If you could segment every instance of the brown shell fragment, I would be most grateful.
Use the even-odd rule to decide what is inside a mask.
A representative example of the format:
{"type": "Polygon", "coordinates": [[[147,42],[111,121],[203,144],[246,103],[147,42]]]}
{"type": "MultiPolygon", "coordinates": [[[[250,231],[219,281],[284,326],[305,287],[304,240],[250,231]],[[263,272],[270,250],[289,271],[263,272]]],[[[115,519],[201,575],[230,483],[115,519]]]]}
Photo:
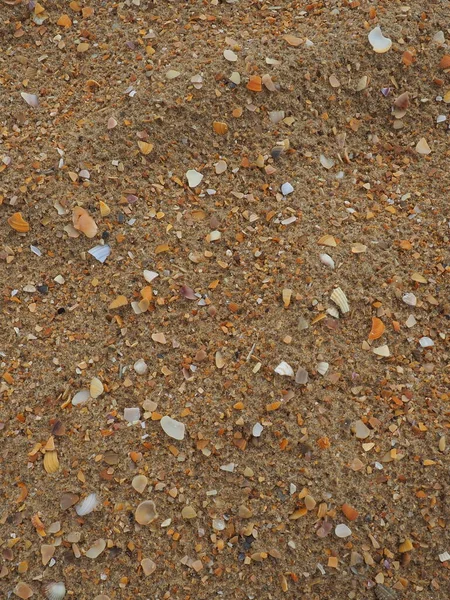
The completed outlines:
{"type": "Polygon", "coordinates": [[[94,220],[90,214],[84,208],[77,206],[73,210],[73,225],[76,230],[80,231],[86,235],[86,237],[90,238],[94,238],[98,231],[98,228],[94,220]]]}

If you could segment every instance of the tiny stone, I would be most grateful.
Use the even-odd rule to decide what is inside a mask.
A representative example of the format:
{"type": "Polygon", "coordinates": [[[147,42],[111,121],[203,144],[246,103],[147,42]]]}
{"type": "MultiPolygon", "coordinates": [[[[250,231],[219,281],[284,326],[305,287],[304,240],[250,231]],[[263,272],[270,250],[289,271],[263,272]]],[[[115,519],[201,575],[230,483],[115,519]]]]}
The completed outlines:
{"type": "Polygon", "coordinates": [[[198,516],[197,515],[197,514],[193,507],[189,506],[185,506],[182,510],[182,517],[185,519],[192,519],[198,516]]]}
{"type": "Polygon", "coordinates": [[[370,434],[370,430],[369,429],[361,420],[358,420],[354,425],[354,432],[357,438],[359,439],[363,439],[367,438],[370,434]]]}
{"type": "Polygon", "coordinates": [[[340,538],[344,538],[349,537],[352,533],[351,529],[346,525],[344,524],[338,524],[335,529],[335,535],[340,538]]]}

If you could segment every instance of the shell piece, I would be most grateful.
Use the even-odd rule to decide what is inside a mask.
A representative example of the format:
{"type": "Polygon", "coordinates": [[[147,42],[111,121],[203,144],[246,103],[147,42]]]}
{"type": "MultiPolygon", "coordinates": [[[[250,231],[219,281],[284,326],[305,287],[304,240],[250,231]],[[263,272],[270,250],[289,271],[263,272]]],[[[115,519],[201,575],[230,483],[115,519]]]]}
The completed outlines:
{"type": "Polygon", "coordinates": [[[90,394],[89,390],[85,389],[78,391],[73,397],[71,402],[73,406],[77,406],[78,405],[83,404],[89,400],[90,398],[90,394]]]}
{"type": "Polygon", "coordinates": [[[145,558],[141,560],[141,566],[143,570],[145,576],[148,576],[152,574],[156,569],[156,563],[150,559],[149,558],[145,558]]]}
{"type": "Polygon", "coordinates": [[[252,429],[252,433],[253,437],[260,437],[263,430],[264,429],[261,423],[257,422],[253,427],[252,429]]]}
{"type": "Polygon", "coordinates": [[[326,155],[321,154],[320,157],[320,162],[323,167],[328,170],[332,168],[334,166],[335,162],[333,159],[330,159],[325,156],[326,155]]]}
{"type": "Polygon", "coordinates": [[[369,33],[368,38],[369,42],[376,53],[384,53],[388,51],[392,46],[392,41],[390,38],[386,38],[383,34],[380,27],[377,26],[369,33]]]}
{"type": "Polygon", "coordinates": [[[389,357],[390,355],[390,351],[388,346],[387,345],[383,345],[377,348],[373,348],[373,352],[378,356],[383,357],[389,357]]]}
{"type": "Polygon", "coordinates": [[[392,589],[382,584],[378,584],[376,588],[375,589],[375,595],[377,599],[378,600],[396,600],[398,597],[397,593],[392,589]]]}
{"type": "Polygon", "coordinates": [[[144,270],[143,273],[144,278],[146,282],[151,283],[154,279],[158,277],[159,275],[157,272],[149,270],[144,270]]]}
{"type": "Polygon", "coordinates": [[[186,179],[187,177],[189,187],[194,188],[198,186],[201,182],[203,179],[203,174],[193,169],[191,169],[186,172],[186,179]]]}
{"type": "Polygon", "coordinates": [[[249,81],[246,86],[248,90],[255,92],[261,92],[262,90],[262,79],[260,76],[254,75],[255,76],[251,76],[249,81]]]}
{"type": "Polygon", "coordinates": [[[289,194],[293,193],[294,189],[292,185],[288,182],[285,183],[281,185],[281,193],[285,196],[289,195],[289,194]]]}
{"type": "Polygon", "coordinates": [[[76,505],[75,510],[78,516],[84,516],[94,511],[99,504],[99,500],[96,493],[92,493],[87,496],[80,502],[76,505]]]}
{"type": "Polygon", "coordinates": [[[59,471],[59,462],[57,453],[54,449],[53,451],[49,451],[45,453],[43,463],[45,471],[50,474],[59,471]]]}
{"type": "Polygon", "coordinates": [[[339,287],[332,291],[332,293],[330,297],[332,301],[336,303],[340,307],[342,314],[348,313],[350,310],[347,298],[345,294],[342,289],[339,287]]]}
{"type": "Polygon", "coordinates": [[[431,149],[428,144],[428,143],[425,138],[422,137],[418,142],[415,149],[419,154],[423,155],[427,155],[431,153],[431,149]]]}
{"type": "Polygon", "coordinates": [[[16,212],[8,218],[7,222],[14,230],[20,233],[25,233],[29,231],[30,227],[29,223],[24,220],[22,216],[21,212],[16,212]]]}
{"type": "Polygon", "coordinates": [[[163,416],[161,420],[160,419],[160,424],[164,432],[170,437],[177,440],[183,440],[185,436],[185,427],[184,423],[175,420],[168,416],[163,416]]]}
{"type": "Polygon", "coordinates": [[[317,365],[316,370],[317,368],[317,372],[323,376],[326,374],[329,368],[329,363],[325,362],[319,362],[317,365]]]}
{"type": "Polygon", "coordinates": [[[225,49],[223,52],[223,54],[224,58],[230,62],[236,62],[238,58],[238,57],[233,51],[229,49],[225,49]]]}
{"type": "Polygon", "coordinates": [[[351,529],[346,525],[344,524],[338,524],[335,529],[335,535],[340,538],[344,538],[349,537],[352,533],[351,529]]]}
{"type": "Polygon", "coordinates": [[[320,238],[319,239],[317,243],[320,245],[322,245],[330,247],[336,247],[337,243],[334,237],[329,234],[326,234],[320,238]]]}
{"type": "Polygon", "coordinates": [[[140,140],[137,143],[141,153],[144,155],[147,155],[151,153],[154,147],[154,145],[150,143],[140,140]]]}
{"type": "Polygon", "coordinates": [[[100,396],[103,392],[104,391],[104,387],[101,381],[97,377],[93,377],[90,383],[90,396],[95,399],[96,398],[100,396]]]}
{"type": "Polygon", "coordinates": [[[145,375],[148,371],[148,366],[144,359],[140,358],[142,359],[138,359],[134,364],[133,367],[135,371],[138,375],[145,375]]]}
{"type": "Polygon", "coordinates": [[[377,318],[378,317],[373,317],[372,320],[372,325],[371,330],[368,337],[369,340],[375,340],[380,338],[383,334],[385,330],[385,326],[381,319],[377,318]]]}
{"type": "Polygon", "coordinates": [[[135,512],[135,521],[141,525],[147,525],[154,521],[158,516],[154,502],[148,500],[139,504],[135,512]]]}
{"type": "Polygon", "coordinates": [[[335,268],[335,263],[331,256],[325,253],[323,253],[319,255],[320,261],[325,265],[333,269],[335,268]]]}
{"type": "Polygon", "coordinates": [[[34,594],[33,590],[29,585],[24,582],[18,582],[13,591],[14,594],[20,598],[24,600],[28,599],[29,598],[34,594]]]}
{"type": "Polygon", "coordinates": [[[66,588],[64,582],[52,582],[45,585],[44,589],[44,593],[45,597],[49,600],[61,600],[65,597],[66,593],[66,588]]]}
{"type": "Polygon", "coordinates": [[[37,96],[33,94],[30,94],[25,92],[21,92],[21,96],[29,106],[34,107],[38,107],[39,105],[39,100],[37,96]]]}
{"type": "Polygon", "coordinates": [[[98,228],[94,220],[90,214],[86,210],[79,206],[73,207],[73,225],[76,230],[80,231],[86,235],[86,237],[91,238],[95,237],[98,231],[98,228]]]}
{"type": "Polygon", "coordinates": [[[228,131],[228,126],[225,122],[214,121],[213,124],[213,128],[214,132],[220,135],[225,135],[228,131]]]}
{"type": "Polygon", "coordinates": [[[111,248],[108,244],[103,244],[105,245],[99,244],[89,250],[88,251],[89,254],[95,258],[100,262],[103,264],[111,253],[111,248]]]}
{"type": "Polygon", "coordinates": [[[137,475],[133,478],[132,482],[132,486],[138,493],[142,494],[144,491],[148,483],[148,478],[144,475],[137,475]]]}
{"type": "Polygon", "coordinates": [[[116,127],[118,123],[116,119],[114,117],[110,117],[108,120],[107,125],[107,129],[110,130],[116,127]]]}
{"type": "Polygon", "coordinates": [[[414,293],[406,292],[402,297],[403,302],[408,305],[411,306],[416,306],[417,304],[417,298],[414,293]]]}
{"type": "Polygon", "coordinates": [[[96,540],[90,548],[86,552],[86,557],[93,559],[95,559],[105,550],[106,546],[106,541],[102,538],[97,540],[96,540]]]}
{"type": "Polygon", "coordinates": [[[284,376],[294,377],[294,372],[292,368],[287,362],[283,361],[279,363],[279,365],[273,370],[278,374],[284,376]]]}
{"type": "Polygon", "coordinates": [[[298,384],[302,385],[306,385],[308,382],[309,377],[308,373],[304,368],[300,367],[299,367],[295,376],[295,382],[298,384]]]}

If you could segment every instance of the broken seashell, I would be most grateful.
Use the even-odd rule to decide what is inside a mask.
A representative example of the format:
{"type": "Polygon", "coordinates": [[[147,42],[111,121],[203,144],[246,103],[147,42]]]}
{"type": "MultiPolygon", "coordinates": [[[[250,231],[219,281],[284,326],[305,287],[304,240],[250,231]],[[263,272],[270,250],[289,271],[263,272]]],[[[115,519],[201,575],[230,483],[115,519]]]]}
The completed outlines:
{"type": "Polygon", "coordinates": [[[92,559],[95,559],[105,550],[106,546],[106,542],[103,538],[99,538],[101,539],[96,540],[90,548],[86,551],[85,556],[92,559]]]}
{"type": "Polygon", "coordinates": [[[381,29],[378,25],[369,33],[368,38],[369,42],[376,53],[384,53],[388,51],[392,46],[392,40],[385,37],[382,33],[381,29]]]}
{"type": "Polygon", "coordinates": [[[93,512],[98,505],[99,504],[99,500],[96,493],[92,493],[87,496],[80,502],[76,505],[75,510],[78,516],[84,516],[93,512]]]}
{"type": "Polygon", "coordinates": [[[271,111],[268,113],[269,119],[272,123],[276,124],[282,121],[285,117],[285,111],[281,110],[277,110],[279,111],[271,111]]]}
{"type": "Polygon", "coordinates": [[[419,339],[419,343],[422,348],[427,348],[435,346],[433,341],[430,337],[424,336],[419,339]]]}
{"type": "Polygon", "coordinates": [[[183,440],[185,436],[185,427],[184,423],[175,420],[168,416],[163,416],[161,420],[160,419],[160,424],[164,432],[170,437],[177,440],[183,440]]]}
{"type": "Polygon", "coordinates": [[[48,600],[61,600],[65,597],[66,593],[66,588],[64,582],[52,582],[44,585],[44,594],[48,600]]]}
{"type": "Polygon", "coordinates": [[[238,57],[233,51],[229,49],[225,49],[223,52],[223,54],[224,58],[230,62],[236,62],[238,58],[238,57]]]}
{"type": "Polygon", "coordinates": [[[279,365],[273,370],[278,374],[284,376],[294,377],[294,372],[292,368],[287,362],[283,361],[279,363],[279,365]]]}
{"type": "Polygon", "coordinates": [[[153,574],[156,569],[156,565],[155,562],[148,558],[145,558],[141,560],[141,566],[143,570],[145,576],[149,576],[149,575],[153,574]]]}
{"type": "Polygon", "coordinates": [[[344,524],[338,524],[335,529],[335,535],[340,538],[344,538],[349,537],[352,533],[351,529],[346,525],[344,524]]]}
{"type": "Polygon", "coordinates": [[[98,397],[103,393],[104,389],[104,387],[102,383],[97,377],[93,377],[90,383],[90,396],[94,399],[98,397]]]}
{"type": "Polygon", "coordinates": [[[111,212],[111,210],[109,206],[104,202],[103,201],[99,201],[99,205],[100,213],[102,217],[108,216],[111,212]]]}
{"type": "Polygon", "coordinates": [[[419,154],[424,155],[428,155],[431,153],[431,149],[428,144],[425,138],[422,137],[417,144],[415,149],[419,154]]]}
{"type": "Polygon", "coordinates": [[[144,491],[148,483],[148,478],[144,475],[137,475],[133,478],[132,482],[132,486],[138,493],[142,494],[144,491]]]}
{"type": "Polygon", "coordinates": [[[140,408],[138,407],[133,407],[131,408],[125,408],[124,411],[124,420],[130,423],[134,423],[140,420],[140,408]]]}
{"type": "Polygon", "coordinates": [[[18,582],[13,591],[14,594],[23,600],[25,600],[31,597],[34,593],[32,588],[27,584],[23,582],[18,582]]]}
{"type": "Polygon", "coordinates": [[[213,128],[214,132],[220,135],[225,135],[228,131],[228,126],[226,123],[222,122],[214,121],[213,124],[213,128]]]}
{"type": "Polygon", "coordinates": [[[148,366],[146,362],[142,359],[143,358],[139,359],[134,363],[133,367],[135,371],[138,375],[145,375],[148,371],[148,366]]]}
{"type": "Polygon", "coordinates": [[[289,195],[289,194],[293,193],[294,189],[292,185],[288,182],[285,183],[281,185],[281,193],[285,196],[289,195]]]}
{"type": "Polygon", "coordinates": [[[309,379],[308,373],[304,368],[300,367],[299,367],[295,376],[295,381],[296,383],[301,385],[305,385],[308,383],[308,379],[309,379]]]}
{"type": "Polygon", "coordinates": [[[150,143],[140,140],[137,143],[140,150],[141,154],[146,155],[150,154],[152,151],[154,147],[154,145],[150,143]]]}
{"type": "Polygon", "coordinates": [[[335,266],[335,263],[331,256],[325,253],[321,254],[320,253],[319,257],[322,263],[327,266],[334,270],[335,266]]]}
{"type": "Polygon", "coordinates": [[[73,225],[76,230],[80,231],[86,235],[86,237],[91,238],[95,237],[98,231],[98,228],[94,220],[90,214],[86,210],[79,206],[73,207],[73,225]]]}
{"type": "Polygon", "coordinates": [[[409,104],[409,92],[405,92],[398,96],[394,102],[394,107],[395,107],[401,110],[405,110],[408,108],[409,104]]]}
{"type": "Polygon", "coordinates": [[[139,504],[135,512],[135,521],[141,525],[147,525],[154,521],[158,516],[154,502],[148,500],[139,504]]]}
{"type": "Polygon", "coordinates": [[[345,294],[339,286],[332,293],[330,297],[332,301],[336,303],[340,307],[342,314],[348,313],[350,310],[347,298],[345,294]]]}
{"type": "Polygon", "coordinates": [[[105,244],[106,245],[99,244],[89,250],[88,251],[89,254],[95,258],[100,262],[103,264],[111,253],[111,248],[109,245],[105,244]]]}
{"type": "Polygon", "coordinates": [[[52,450],[45,453],[43,461],[44,469],[49,474],[57,472],[59,469],[59,462],[56,450],[52,450]]]}
{"type": "Polygon", "coordinates": [[[407,292],[409,293],[405,293],[402,297],[403,302],[408,305],[411,306],[416,306],[417,304],[417,296],[416,298],[415,294],[411,293],[407,292]]]}
{"type": "Polygon", "coordinates": [[[322,245],[330,247],[336,247],[337,243],[334,237],[329,234],[325,234],[320,238],[319,239],[317,243],[320,245],[322,245]]]}
{"type": "Polygon", "coordinates": [[[37,96],[33,94],[30,94],[25,92],[21,92],[21,96],[29,106],[34,107],[38,107],[39,105],[39,100],[37,96]]]}
{"type": "Polygon", "coordinates": [[[90,394],[89,390],[85,389],[83,389],[76,393],[73,397],[71,402],[73,406],[77,406],[78,405],[83,404],[89,400],[90,398],[90,394]]]}
{"type": "Polygon", "coordinates": [[[7,222],[14,230],[20,233],[27,233],[30,229],[29,223],[24,220],[22,216],[21,212],[16,212],[8,218],[7,222]]]}
{"type": "Polygon", "coordinates": [[[128,299],[123,295],[119,295],[110,303],[108,308],[111,309],[115,309],[120,308],[127,305],[128,303],[128,299]]]}
{"type": "Polygon", "coordinates": [[[323,376],[326,374],[329,368],[329,363],[325,362],[319,362],[317,365],[316,370],[317,368],[317,372],[323,376]]]}
{"type": "Polygon", "coordinates": [[[118,123],[116,119],[114,117],[110,117],[108,120],[107,125],[107,129],[110,130],[116,127],[118,123]]]}
{"type": "Polygon", "coordinates": [[[158,273],[155,272],[150,270],[144,270],[143,275],[145,280],[149,283],[150,283],[156,278],[159,276],[158,273]]]}
{"type": "Polygon", "coordinates": [[[252,436],[255,437],[260,437],[263,430],[263,426],[258,422],[253,426],[252,431],[252,436]]]}
{"type": "Polygon", "coordinates": [[[335,162],[333,159],[329,159],[322,154],[320,156],[320,162],[323,167],[328,170],[332,168],[334,166],[335,162]]]}
{"type": "Polygon", "coordinates": [[[372,325],[371,330],[368,337],[369,340],[375,340],[380,338],[383,334],[385,330],[385,326],[381,319],[377,318],[378,317],[373,317],[372,320],[372,325]]]}
{"type": "Polygon", "coordinates": [[[261,92],[262,90],[262,79],[259,75],[254,75],[250,77],[249,81],[246,86],[248,90],[255,92],[261,92]]]}
{"type": "Polygon", "coordinates": [[[373,348],[373,352],[378,356],[383,357],[388,357],[390,356],[390,352],[388,347],[387,345],[383,345],[383,346],[377,348],[373,348]]]}
{"type": "Polygon", "coordinates": [[[193,169],[191,169],[186,172],[186,179],[187,177],[189,187],[194,188],[198,186],[201,182],[203,179],[203,174],[193,169]]]}

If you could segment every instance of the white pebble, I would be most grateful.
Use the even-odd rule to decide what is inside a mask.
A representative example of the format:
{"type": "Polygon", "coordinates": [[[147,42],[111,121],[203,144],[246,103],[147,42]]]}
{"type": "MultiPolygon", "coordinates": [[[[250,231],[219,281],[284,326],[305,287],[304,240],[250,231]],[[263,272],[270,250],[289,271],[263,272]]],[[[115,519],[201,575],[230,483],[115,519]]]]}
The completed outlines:
{"type": "Polygon", "coordinates": [[[344,538],[349,537],[352,533],[351,529],[346,525],[344,524],[338,524],[335,529],[335,533],[337,537],[342,538],[344,538]]]}
{"type": "Polygon", "coordinates": [[[134,368],[135,372],[139,375],[143,375],[147,373],[148,369],[148,366],[142,357],[141,359],[140,359],[134,363],[134,368]]]}
{"type": "Polygon", "coordinates": [[[288,182],[285,183],[281,185],[281,193],[285,196],[291,194],[294,190],[293,186],[288,182]]]}

